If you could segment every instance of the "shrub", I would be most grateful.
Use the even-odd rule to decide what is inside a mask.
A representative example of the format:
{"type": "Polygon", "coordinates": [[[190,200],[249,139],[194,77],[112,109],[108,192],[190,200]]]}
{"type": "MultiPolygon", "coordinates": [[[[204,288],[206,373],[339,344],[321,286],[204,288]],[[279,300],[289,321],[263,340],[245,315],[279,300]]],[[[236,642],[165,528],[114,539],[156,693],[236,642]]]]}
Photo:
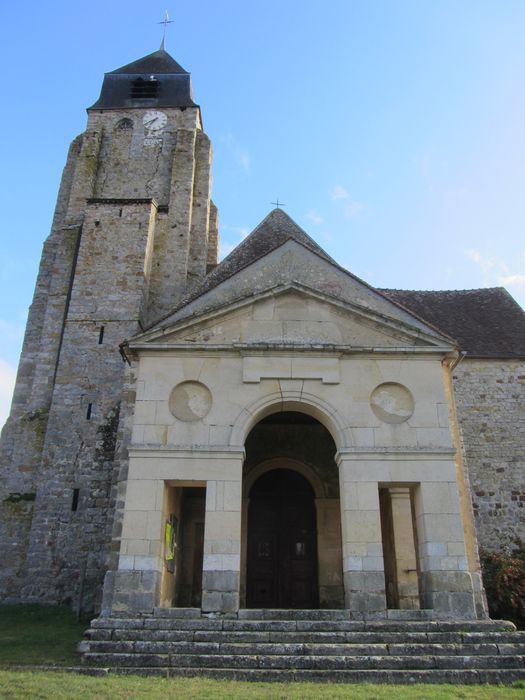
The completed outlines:
{"type": "Polygon", "coordinates": [[[498,619],[509,619],[515,622],[519,627],[525,627],[525,548],[522,542],[517,542],[513,549],[509,548],[500,552],[494,552],[482,551],[480,554],[483,578],[490,613],[491,617],[498,619]]]}

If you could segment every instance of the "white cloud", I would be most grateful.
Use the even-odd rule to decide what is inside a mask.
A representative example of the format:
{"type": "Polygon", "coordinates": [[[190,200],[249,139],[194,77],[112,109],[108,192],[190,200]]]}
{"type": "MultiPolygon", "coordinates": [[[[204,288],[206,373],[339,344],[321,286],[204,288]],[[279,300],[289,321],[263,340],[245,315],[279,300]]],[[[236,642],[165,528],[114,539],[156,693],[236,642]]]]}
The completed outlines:
{"type": "Polygon", "coordinates": [[[521,298],[515,297],[519,303],[523,304],[523,295],[519,293],[523,290],[525,291],[525,274],[515,272],[516,267],[521,265],[521,260],[525,260],[525,254],[523,253],[514,256],[512,264],[502,257],[486,255],[480,251],[475,249],[465,250],[466,257],[474,263],[480,270],[483,276],[484,284],[489,285],[496,285],[510,288],[514,294],[518,294],[521,298]]]}
{"type": "Polygon", "coordinates": [[[341,185],[336,185],[332,192],[332,200],[341,202],[343,215],[348,219],[353,219],[359,216],[364,210],[366,208],[364,203],[354,199],[348,191],[341,185]]]}
{"type": "Polygon", "coordinates": [[[0,318],[0,335],[3,345],[7,343],[12,343],[17,345],[21,344],[24,332],[24,324],[13,322],[0,318]]]}
{"type": "Polygon", "coordinates": [[[509,274],[511,275],[502,276],[498,277],[498,283],[504,286],[515,287],[525,287],[525,275],[521,274],[509,274]]]}
{"type": "Polygon", "coordinates": [[[353,219],[360,215],[364,211],[365,207],[363,203],[356,200],[349,199],[345,203],[343,213],[347,219],[353,219]]]}
{"type": "Polygon", "coordinates": [[[228,232],[224,237],[221,236],[219,242],[219,260],[224,259],[250,232],[248,227],[238,227],[226,225],[221,225],[221,233],[228,232]]]}
{"type": "Polygon", "coordinates": [[[15,383],[16,373],[16,369],[4,361],[0,359],[0,428],[2,427],[9,414],[10,406],[15,383]]]}
{"type": "Polygon", "coordinates": [[[315,209],[311,209],[305,216],[306,219],[312,223],[316,225],[319,225],[323,223],[323,219],[320,215],[315,209]]]}
{"type": "Polygon", "coordinates": [[[224,242],[221,240],[219,244],[219,260],[222,260],[230,254],[236,246],[236,245],[230,243],[224,242]]]}
{"type": "Polygon", "coordinates": [[[489,271],[495,267],[499,263],[496,259],[482,255],[480,251],[474,249],[470,249],[466,251],[467,257],[473,262],[485,273],[489,271]]]}
{"type": "Polygon", "coordinates": [[[249,153],[246,148],[243,147],[231,133],[228,133],[222,140],[226,145],[236,163],[246,174],[250,174],[251,168],[251,158],[249,153]]]}
{"type": "Polygon", "coordinates": [[[333,190],[332,193],[332,198],[333,200],[337,200],[348,199],[350,196],[348,192],[344,187],[340,185],[336,185],[333,190]]]}

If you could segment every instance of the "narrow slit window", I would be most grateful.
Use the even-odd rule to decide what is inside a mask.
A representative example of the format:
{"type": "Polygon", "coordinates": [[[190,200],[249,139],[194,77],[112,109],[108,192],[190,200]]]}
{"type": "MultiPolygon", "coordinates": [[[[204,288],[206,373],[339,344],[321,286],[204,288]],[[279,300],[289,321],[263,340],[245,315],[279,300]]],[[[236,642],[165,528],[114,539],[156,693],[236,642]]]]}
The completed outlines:
{"type": "Polygon", "coordinates": [[[103,344],[103,341],[105,328],[103,325],[100,328],[99,333],[98,344],[103,344]]]}
{"type": "Polygon", "coordinates": [[[74,487],[72,495],[71,510],[73,511],[77,511],[78,507],[79,497],[79,489],[74,487]]]}
{"type": "Polygon", "coordinates": [[[92,403],[89,403],[87,409],[86,415],[86,419],[89,420],[91,419],[92,411],[92,403]]]}

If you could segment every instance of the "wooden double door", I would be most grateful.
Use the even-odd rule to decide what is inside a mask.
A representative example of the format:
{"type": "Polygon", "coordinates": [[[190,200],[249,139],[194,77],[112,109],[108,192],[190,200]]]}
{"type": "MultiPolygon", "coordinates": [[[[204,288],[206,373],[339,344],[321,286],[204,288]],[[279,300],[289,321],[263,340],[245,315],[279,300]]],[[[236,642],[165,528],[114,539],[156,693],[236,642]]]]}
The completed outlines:
{"type": "Polygon", "coordinates": [[[248,517],[247,584],[247,608],[317,608],[319,604],[318,590],[317,539],[315,500],[314,493],[307,480],[295,471],[284,469],[275,469],[263,475],[256,481],[251,490],[248,517]]]}

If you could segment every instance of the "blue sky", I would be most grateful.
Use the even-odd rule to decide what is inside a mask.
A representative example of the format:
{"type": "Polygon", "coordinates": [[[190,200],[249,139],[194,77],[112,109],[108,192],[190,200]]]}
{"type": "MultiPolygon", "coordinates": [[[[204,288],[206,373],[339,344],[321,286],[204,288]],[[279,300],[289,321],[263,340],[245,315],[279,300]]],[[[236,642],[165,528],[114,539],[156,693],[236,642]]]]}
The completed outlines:
{"type": "Polygon", "coordinates": [[[2,226],[0,252],[0,426],[5,418],[43,242],[48,233],[68,144],[85,127],[85,109],[97,99],[104,73],[158,49],[166,6],[174,23],[168,28],[167,49],[192,74],[194,93],[214,148],[214,199],[219,208],[222,249],[226,254],[268,213],[277,197],[287,205],[285,210],[345,267],[375,286],[411,289],[451,289],[503,286],[525,307],[525,50],[525,2],[521,0],[328,0],[323,4],[309,0],[211,0],[173,5],[114,0],[5,2],[0,10],[3,108],[0,112],[2,226]]]}

